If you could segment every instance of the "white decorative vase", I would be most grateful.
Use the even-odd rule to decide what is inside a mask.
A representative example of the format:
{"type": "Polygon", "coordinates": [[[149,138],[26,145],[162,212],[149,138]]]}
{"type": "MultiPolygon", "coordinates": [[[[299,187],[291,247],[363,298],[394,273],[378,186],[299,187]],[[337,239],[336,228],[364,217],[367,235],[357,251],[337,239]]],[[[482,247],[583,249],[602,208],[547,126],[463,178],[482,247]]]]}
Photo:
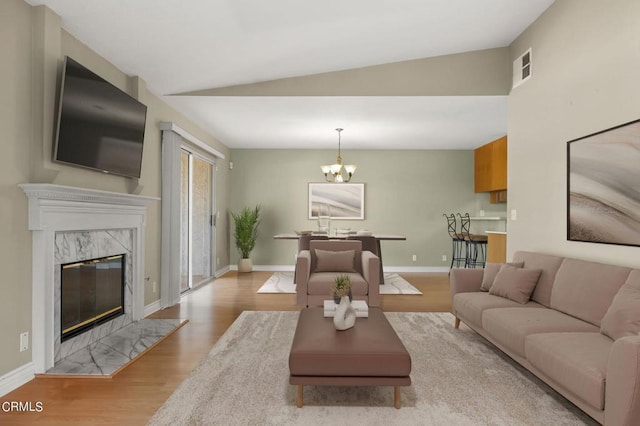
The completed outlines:
{"type": "Polygon", "coordinates": [[[249,258],[242,258],[238,260],[238,272],[244,273],[253,271],[252,270],[252,260],[249,258]]]}
{"type": "Polygon", "coordinates": [[[356,314],[355,310],[351,304],[348,296],[342,296],[338,307],[336,310],[333,318],[334,326],[337,330],[345,330],[350,328],[355,325],[356,318],[356,314]]]}

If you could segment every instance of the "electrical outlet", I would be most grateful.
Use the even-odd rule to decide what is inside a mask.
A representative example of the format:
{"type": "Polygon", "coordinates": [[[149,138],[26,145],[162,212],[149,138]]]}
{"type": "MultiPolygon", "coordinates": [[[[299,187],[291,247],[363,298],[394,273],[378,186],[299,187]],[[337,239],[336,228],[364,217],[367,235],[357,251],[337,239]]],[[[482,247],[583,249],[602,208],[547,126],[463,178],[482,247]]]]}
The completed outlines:
{"type": "Polygon", "coordinates": [[[414,254],[412,257],[412,261],[415,262],[417,261],[417,255],[414,254]]]}
{"type": "Polygon", "coordinates": [[[516,221],[517,219],[517,213],[515,209],[511,210],[511,219],[512,221],[516,221]]]}
{"type": "Polygon", "coordinates": [[[447,255],[442,255],[442,261],[445,262],[447,261],[447,255]]]}
{"type": "Polygon", "coordinates": [[[156,293],[157,289],[157,283],[154,281],[152,284],[152,292],[155,293],[156,293]]]}
{"type": "Polygon", "coordinates": [[[29,346],[29,332],[24,332],[20,334],[20,352],[22,352],[28,350],[29,346]]]}

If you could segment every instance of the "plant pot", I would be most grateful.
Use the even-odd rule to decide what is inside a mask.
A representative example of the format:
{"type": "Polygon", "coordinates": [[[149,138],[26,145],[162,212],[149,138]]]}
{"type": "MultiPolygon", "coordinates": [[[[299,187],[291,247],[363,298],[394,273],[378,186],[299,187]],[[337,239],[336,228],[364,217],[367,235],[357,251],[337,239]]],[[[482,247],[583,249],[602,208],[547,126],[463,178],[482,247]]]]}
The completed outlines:
{"type": "MultiPolygon", "coordinates": [[[[341,300],[341,297],[336,295],[333,295],[333,299],[335,304],[339,304],[341,300]]],[[[348,295],[349,301],[350,302],[352,302],[353,298],[352,297],[352,292],[350,288],[348,295]]]]}
{"type": "Polygon", "coordinates": [[[242,258],[238,260],[238,272],[244,273],[253,271],[252,270],[252,260],[249,258],[242,258]]]}

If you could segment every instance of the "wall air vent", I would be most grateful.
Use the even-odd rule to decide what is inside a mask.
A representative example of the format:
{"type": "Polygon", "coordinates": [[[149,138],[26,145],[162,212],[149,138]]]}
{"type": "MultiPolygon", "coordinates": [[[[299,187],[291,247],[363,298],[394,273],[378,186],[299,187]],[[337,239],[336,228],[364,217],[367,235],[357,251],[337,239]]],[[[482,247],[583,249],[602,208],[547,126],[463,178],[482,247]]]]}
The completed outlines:
{"type": "Polygon", "coordinates": [[[512,88],[519,86],[530,78],[532,74],[532,49],[530,48],[526,51],[513,62],[513,83],[512,88]]]}

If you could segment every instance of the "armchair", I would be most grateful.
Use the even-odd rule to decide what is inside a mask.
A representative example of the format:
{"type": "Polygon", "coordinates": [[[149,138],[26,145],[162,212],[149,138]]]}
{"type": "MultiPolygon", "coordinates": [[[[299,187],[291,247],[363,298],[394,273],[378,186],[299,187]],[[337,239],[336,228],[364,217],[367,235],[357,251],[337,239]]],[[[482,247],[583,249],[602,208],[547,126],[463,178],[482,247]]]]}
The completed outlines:
{"type": "Polygon", "coordinates": [[[296,282],[297,304],[303,306],[323,306],[323,301],[330,298],[331,285],[338,274],[347,274],[351,280],[352,296],[354,300],[365,300],[369,306],[379,306],[380,258],[369,251],[362,251],[362,241],[352,240],[311,240],[309,250],[302,250],[298,255],[296,262],[296,282]]]}

